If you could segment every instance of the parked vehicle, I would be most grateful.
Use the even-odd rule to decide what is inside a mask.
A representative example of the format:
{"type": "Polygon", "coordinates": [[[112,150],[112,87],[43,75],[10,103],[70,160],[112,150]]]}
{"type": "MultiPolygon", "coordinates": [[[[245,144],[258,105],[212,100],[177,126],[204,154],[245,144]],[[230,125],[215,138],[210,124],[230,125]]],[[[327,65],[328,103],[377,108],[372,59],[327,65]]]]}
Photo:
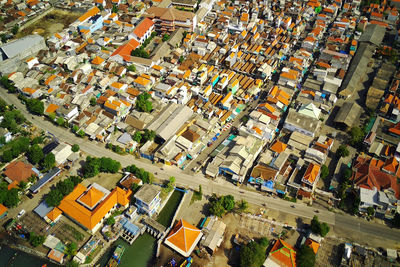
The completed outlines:
{"type": "Polygon", "coordinates": [[[25,214],[25,210],[23,209],[18,213],[17,218],[23,217],[22,216],[25,214]]]}

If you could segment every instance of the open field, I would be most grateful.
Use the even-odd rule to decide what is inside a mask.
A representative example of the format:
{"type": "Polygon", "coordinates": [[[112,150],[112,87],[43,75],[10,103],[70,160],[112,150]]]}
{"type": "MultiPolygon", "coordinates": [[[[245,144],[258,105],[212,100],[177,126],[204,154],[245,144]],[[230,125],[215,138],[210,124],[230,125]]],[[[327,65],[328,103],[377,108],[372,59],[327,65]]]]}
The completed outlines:
{"type": "Polygon", "coordinates": [[[58,9],[52,11],[45,16],[26,28],[22,30],[18,33],[16,37],[19,38],[32,34],[36,33],[46,38],[56,33],[61,31],[61,30],[69,25],[82,15],[78,13],[69,12],[62,10],[56,10],[58,9]]]}

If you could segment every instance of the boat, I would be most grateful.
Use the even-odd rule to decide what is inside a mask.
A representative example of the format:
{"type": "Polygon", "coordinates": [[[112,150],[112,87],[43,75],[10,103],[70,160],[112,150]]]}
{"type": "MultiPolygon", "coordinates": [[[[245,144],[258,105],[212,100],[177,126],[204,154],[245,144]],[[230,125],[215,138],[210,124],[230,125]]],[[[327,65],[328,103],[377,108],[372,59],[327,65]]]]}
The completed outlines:
{"type": "Polygon", "coordinates": [[[125,250],[125,247],[121,245],[118,245],[114,251],[112,256],[109,261],[108,260],[107,266],[112,267],[118,266],[125,250]]]}
{"type": "Polygon", "coordinates": [[[180,266],[181,267],[190,267],[193,261],[192,257],[189,257],[185,259],[180,266]]]}

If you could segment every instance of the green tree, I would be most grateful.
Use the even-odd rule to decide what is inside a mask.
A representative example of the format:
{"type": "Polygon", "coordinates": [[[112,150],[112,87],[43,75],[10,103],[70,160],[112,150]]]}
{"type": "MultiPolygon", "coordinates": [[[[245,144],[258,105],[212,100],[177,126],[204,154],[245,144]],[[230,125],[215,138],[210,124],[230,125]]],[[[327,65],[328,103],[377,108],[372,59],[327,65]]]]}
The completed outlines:
{"type": "Polygon", "coordinates": [[[42,164],[44,169],[48,170],[54,167],[56,162],[55,159],[55,155],[53,153],[49,153],[44,157],[43,162],[42,164]]]}
{"type": "Polygon", "coordinates": [[[354,146],[362,142],[364,138],[365,134],[363,130],[359,127],[352,127],[350,131],[350,144],[354,146]]]}
{"type": "Polygon", "coordinates": [[[248,203],[247,201],[243,199],[244,200],[240,200],[237,204],[238,208],[238,211],[243,212],[245,212],[249,207],[248,203]]]}
{"type": "Polygon", "coordinates": [[[74,242],[72,242],[66,245],[66,251],[65,249],[66,254],[71,256],[75,256],[77,252],[77,244],[74,242]]]}
{"type": "Polygon", "coordinates": [[[136,68],[134,64],[133,64],[129,66],[128,65],[127,70],[132,72],[136,72],[136,68]]]}
{"type": "Polygon", "coordinates": [[[78,144],[74,144],[74,146],[73,144],[71,148],[72,152],[77,152],[81,149],[80,148],[78,144]]]}
{"type": "Polygon", "coordinates": [[[151,98],[151,95],[149,93],[145,92],[138,95],[135,105],[137,110],[141,112],[149,112],[153,109],[152,107],[152,103],[149,99],[151,98]]]}
{"type": "Polygon", "coordinates": [[[234,209],[235,205],[235,201],[233,196],[232,195],[222,196],[222,201],[224,209],[228,212],[234,209]]]}
{"type": "Polygon", "coordinates": [[[48,118],[53,122],[54,122],[56,118],[56,114],[52,112],[53,113],[49,113],[48,116],[48,118]]]}
{"type": "Polygon", "coordinates": [[[253,241],[252,241],[246,245],[242,246],[240,250],[240,266],[243,267],[258,267],[262,265],[265,260],[266,249],[269,243],[268,239],[264,238],[262,238],[259,242],[253,241]]]}
{"type": "Polygon", "coordinates": [[[26,102],[27,110],[28,108],[29,112],[34,113],[32,114],[43,115],[44,113],[44,106],[43,102],[37,99],[28,99],[26,102]]]}
{"type": "Polygon", "coordinates": [[[106,219],[106,223],[107,225],[111,225],[115,224],[115,218],[112,216],[111,216],[106,219]]]}
{"type": "Polygon", "coordinates": [[[315,266],[315,262],[316,256],[312,248],[306,245],[302,245],[299,250],[296,256],[296,260],[297,266],[302,267],[311,267],[315,266]]]}
{"type": "Polygon", "coordinates": [[[164,34],[162,38],[162,41],[165,42],[169,40],[170,39],[170,35],[168,34],[164,34]]]}
{"type": "Polygon", "coordinates": [[[17,25],[16,25],[11,29],[11,33],[14,35],[16,35],[17,34],[19,30],[19,26],[17,25]]]}
{"type": "Polygon", "coordinates": [[[372,207],[368,207],[367,209],[367,213],[369,216],[373,216],[375,213],[375,209],[372,207]]]}
{"type": "Polygon", "coordinates": [[[3,201],[3,203],[6,207],[11,208],[16,207],[18,204],[20,200],[19,198],[19,194],[18,189],[14,188],[10,189],[12,190],[7,190],[6,193],[5,198],[3,201]]]}
{"type": "Polygon", "coordinates": [[[92,97],[90,100],[90,104],[91,106],[95,106],[97,103],[97,101],[95,97],[92,97]]]}
{"type": "Polygon", "coordinates": [[[64,196],[63,195],[58,189],[52,189],[54,190],[50,190],[48,194],[46,195],[45,200],[46,204],[51,207],[55,207],[59,206],[64,196]]]}
{"type": "Polygon", "coordinates": [[[71,130],[73,133],[77,133],[79,131],[79,127],[77,125],[73,125],[71,129],[71,130]]]}
{"type": "Polygon", "coordinates": [[[79,130],[77,133],[78,136],[82,138],[85,136],[85,132],[83,130],[79,130]]]}
{"type": "Polygon", "coordinates": [[[119,10],[117,5],[114,4],[112,7],[112,13],[118,13],[119,10]]]}
{"type": "Polygon", "coordinates": [[[56,123],[57,121],[57,125],[59,126],[63,126],[65,123],[65,121],[63,117],[58,117],[56,123]]]}
{"type": "Polygon", "coordinates": [[[30,162],[35,165],[36,164],[40,162],[44,157],[44,155],[42,150],[37,144],[30,147],[27,153],[27,157],[30,162]]]}
{"type": "Polygon", "coordinates": [[[182,56],[180,56],[178,61],[180,62],[178,63],[181,63],[186,59],[182,56]]]}
{"type": "Polygon", "coordinates": [[[150,140],[151,141],[153,141],[156,135],[156,132],[152,130],[145,129],[143,134],[143,138],[145,141],[146,142],[150,140]]]}
{"type": "Polygon", "coordinates": [[[7,89],[9,93],[15,93],[16,91],[15,87],[11,84],[7,77],[8,76],[2,76],[0,80],[0,83],[7,89]]]}
{"type": "Polygon", "coordinates": [[[139,184],[135,183],[132,183],[131,189],[133,193],[133,194],[137,192],[140,188],[139,184]]]}
{"type": "Polygon", "coordinates": [[[339,157],[345,157],[349,156],[350,153],[349,150],[348,150],[346,145],[340,145],[338,149],[337,148],[337,153],[339,157]]]}
{"type": "Polygon", "coordinates": [[[140,143],[142,139],[142,134],[138,131],[136,131],[132,137],[132,139],[138,143],[140,143]]]}
{"type": "Polygon", "coordinates": [[[62,195],[63,196],[65,196],[71,193],[73,190],[75,186],[74,182],[70,179],[68,178],[64,180],[57,183],[56,188],[62,195]]]}
{"type": "Polygon", "coordinates": [[[1,158],[3,163],[5,163],[9,162],[14,159],[13,153],[11,149],[7,150],[6,149],[3,153],[1,158]]]}
{"type": "Polygon", "coordinates": [[[218,201],[211,202],[210,205],[209,212],[213,215],[220,217],[225,213],[225,209],[221,200],[216,200],[218,201]]]}
{"type": "Polygon", "coordinates": [[[321,168],[321,178],[324,179],[329,176],[329,169],[326,165],[322,165],[321,168]]]}
{"type": "Polygon", "coordinates": [[[330,227],[325,223],[321,223],[318,218],[317,216],[314,216],[311,222],[311,230],[316,234],[318,234],[322,236],[323,237],[325,237],[330,230],[330,227]]]}
{"type": "Polygon", "coordinates": [[[31,232],[29,236],[29,240],[31,245],[35,247],[41,246],[44,242],[46,238],[44,237],[46,236],[41,235],[37,235],[33,232],[31,232]]]}

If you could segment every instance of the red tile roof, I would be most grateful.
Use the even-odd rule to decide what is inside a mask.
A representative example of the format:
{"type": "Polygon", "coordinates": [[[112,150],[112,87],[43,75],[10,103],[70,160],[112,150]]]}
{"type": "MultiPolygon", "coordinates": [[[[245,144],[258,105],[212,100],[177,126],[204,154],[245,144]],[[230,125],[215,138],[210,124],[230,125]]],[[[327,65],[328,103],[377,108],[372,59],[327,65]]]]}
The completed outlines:
{"type": "Polygon", "coordinates": [[[131,53],[131,51],[137,48],[140,44],[139,42],[134,39],[129,40],[126,44],[122,45],[115,50],[111,56],[119,55],[126,61],[130,61],[131,53]]]}
{"type": "Polygon", "coordinates": [[[147,18],[145,18],[142,22],[137,25],[133,31],[133,32],[137,37],[142,38],[145,34],[154,24],[154,23],[151,19],[147,18]]]}
{"type": "Polygon", "coordinates": [[[13,181],[19,182],[23,181],[27,182],[29,177],[30,177],[36,173],[32,171],[32,165],[24,163],[25,162],[19,161],[14,161],[7,166],[5,172],[4,170],[4,175],[6,176],[13,181]]]}
{"type": "Polygon", "coordinates": [[[278,239],[271,250],[268,257],[269,257],[275,262],[279,265],[283,267],[287,266],[288,267],[296,267],[296,252],[294,248],[292,246],[280,239],[278,239]]]}

